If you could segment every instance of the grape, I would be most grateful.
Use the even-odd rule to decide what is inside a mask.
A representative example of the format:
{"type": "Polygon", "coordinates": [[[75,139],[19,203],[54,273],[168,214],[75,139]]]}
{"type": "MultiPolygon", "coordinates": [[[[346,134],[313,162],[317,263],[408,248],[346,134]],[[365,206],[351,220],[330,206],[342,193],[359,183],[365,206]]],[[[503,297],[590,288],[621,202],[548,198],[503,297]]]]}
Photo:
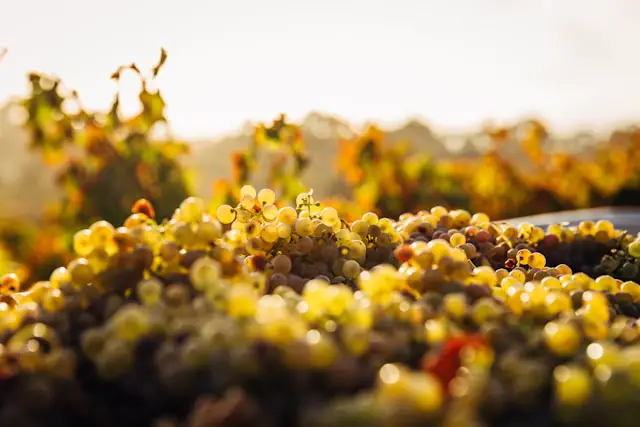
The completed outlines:
{"type": "Polygon", "coordinates": [[[20,291],[21,284],[19,279],[17,275],[13,273],[9,273],[0,277],[0,294],[7,294],[9,295],[20,291]]]}
{"type": "Polygon", "coordinates": [[[112,242],[113,238],[115,234],[115,228],[109,222],[105,221],[98,221],[91,225],[90,230],[90,235],[91,245],[94,247],[103,248],[112,242]]]}
{"type": "Polygon", "coordinates": [[[266,223],[262,228],[260,232],[260,236],[263,241],[270,243],[275,242],[278,238],[278,230],[276,225],[272,223],[266,223]]]}
{"type": "Polygon", "coordinates": [[[627,248],[629,255],[635,258],[640,258],[640,239],[638,239],[631,243],[627,248]]]}
{"type": "Polygon", "coordinates": [[[149,329],[149,322],[147,313],[142,308],[132,305],[127,305],[115,313],[110,320],[110,326],[114,336],[123,341],[135,341],[139,340],[141,336],[145,335],[149,329]]]}
{"type": "Polygon", "coordinates": [[[222,205],[217,208],[216,215],[217,219],[223,224],[231,224],[234,220],[236,218],[236,214],[234,210],[231,206],[227,205],[222,205]]]}
{"type": "Polygon", "coordinates": [[[306,237],[312,234],[313,230],[313,226],[311,220],[307,218],[302,218],[297,220],[296,220],[294,229],[295,229],[296,234],[297,233],[301,236],[306,237]]]}
{"type": "Polygon", "coordinates": [[[84,258],[78,258],[70,263],[67,267],[70,277],[72,283],[76,285],[85,285],[91,282],[94,277],[94,273],[89,264],[88,260],[84,258]]]}
{"type": "Polygon", "coordinates": [[[347,278],[352,279],[356,278],[360,273],[361,269],[360,265],[356,261],[352,260],[347,260],[342,266],[342,268],[343,276],[347,278]]]}
{"type": "Polygon", "coordinates": [[[196,238],[198,241],[207,243],[214,242],[222,236],[223,232],[222,227],[220,222],[216,221],[204,221],[199,223],[196,230],[196,238]]]}
{"type": "Polygon", "coordinates": [[[193,245],[196,240],[196,235],[191,225],[191,224],[180,222],[179,223],[175,223],[172,229],[172,233],[174,237],[177,244],[184,247],[188,247],[193,245]]]}
{"type": "Polygon", "coordinates": [[[262,214],[265,220],[268,221],[275,221],[278,216],[279,212],[276,206],[275,206],[271,204],[268,204],[263,206],[262,210],[262,214]]]}
{"type": "Polygon", "coordinates": [[[590,394],[592,387],[592,381],[588,373],[582,368],[575,366],[562,365],[555,368],[553,374],[555,386],[555,396],[559,403],[563,405],[580,405],[586,402],[590,394]]]}
{"type": "Polygon", "coordinates": [[[292,231],[290,225],[283,223],[279,223],[276,228],[277,232],[278,238],[283,239],[289,239],[292,231]]]}
{"type": "Polygon", "coordinates": [[[252,198],[252,199],[256,197],[257,193],[255,188],[253,186],[249,185],[245,185],[240,189],[240,193],[241,197],[248,196],[252,198]]]}
{"type": "Polygon", "coordinates": [[[297,221],[298,215],[295,209],[289,206],[286,206],[279,209],[277,221],[285,224],[292,225],[297,221]]]}
{"type": "Polygon", "coordinates": [[[312,250],[314,246],[313,240],[307,236],[303,236],[298,240],[296,244],[296,248],[299,252],[304,253],[310,253],[312,250]]]}
{"type": "Polygon", "coordinates": [[[204,202],[202,199],[195,197],[189,197],[182,202],[179,208],[180,212],[180,216],[181,220],[190,223],[194,223],[199,222],[202,220],[205,210],[204,202]]]}
{"type": "Polygon", "coordinates": [[[222,273],[222,268],[218,262],[206,256],[200,258],[194,262],[190,269],[190,277],[195,289],[204,292],[216,285],[217,285],[222,273]]]}
{"type": "MultiPolygon", "coordinates": [[[[402,215],[396,220],[369,213],[349,224],[334,208],[317,203],[309,193],[298,197],[300,213],[276,200],[272,190],[243,189],[239,207],[219,206],[213,221],[199,199],[186,199],[168,222],[156,223],[142,202],[118,230],[103,221],[90,226],[86,254],[53,271],[49,279],[21,292],[15,281],[4,280],[0,300],[0,381],[6,389],[0,411],[1,425],[51,424],[97,424],[77,414],[99,414],[105,427],[165,424],[194,427],[195,422],[216,425],[345,425],[518,424],[524,416],[534,425],[560,424],[581,425],[598,410],[610,415],[611,426],[617,413],[633,414],[636,405],[625,398],[640,393],[636,351],[640,296],[632,238],[623,238],[607,220],[580,227],[550,226],[546,231],[527,223],[517,228],[489,222],[487,215],[441,207],[402,215]],[[45,412],[27,411],[24,397],[30,381],[44,381],[55,390],[45,412]],[[77,412],[68,395],[83,409],[77,412]]],[[[39,397],[37,390],[29,394],[31,401],[39,397]]]]}
{"type": "Polygon", "coordinates": [[[258,193],[257,198],[258,202],[262,205],[272,205],[275,201],[276,197],[274,192],[270,189],[263,189],[258,193]]]}
{"type": "Polygon", "coordinates": [[[335,208],[331,207],[327,207],[322,210],[321,214],[321,218],[323,223],[329,226],[332,226],[340,222],[339,218],[338,213],[335,208]]]}
{"type": "Polygon", "coordinates": [[[544,326],[544,333],[546,344],[551,351],[561,356],[569,356],[576,352],[580,342],[580,336],[575,327],[568,323],[550,322],[544,326]]]}
{"type": "Polygon", "coordinates": [[[287,274],[291,271],[292,264],[290,258],[286,255],[281,254],[274,257],[272,261],[271,261],[273,268],[276,273],[287,274]]]}
{"type": "Polygon", "coordinates": [[[74,235],[73,242],[73,248],[76,254],[80,256],[87,256],[93,249],[93,244],[91,231],[87,229],[78,232],[74,235]]]}
{"type": "Polygon", "coordinates": [[[543,254],[539,253],[534,253],[529,256],[527,263],[530,267],[535,268],[541,268],[545,267],[546,261],[546,259],[543,254]]]}
{"type": "Polygon", "coordinates": [[[163,286],[161,282],[155,279],[151,279],[140,282],[137,287],[137,294],[140,301],[145,305],[154,305],[159,303],[161,299],[163,292],[163,286]]]}

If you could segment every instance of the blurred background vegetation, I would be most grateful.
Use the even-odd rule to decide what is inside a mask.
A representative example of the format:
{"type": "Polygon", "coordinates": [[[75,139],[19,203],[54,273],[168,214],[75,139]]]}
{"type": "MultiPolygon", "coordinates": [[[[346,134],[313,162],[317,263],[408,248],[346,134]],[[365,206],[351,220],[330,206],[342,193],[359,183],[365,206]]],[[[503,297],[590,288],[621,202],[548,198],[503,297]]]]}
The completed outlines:
{"type": "Polygon", "coordinates": [[[89,111],[82,106],[82,97],[57,78],[35,73],[28,76],[29,92],[25,99],[14,100],[0,109],[0,146],[4,149],[0,171],[0,273],[16,270],[26,283],[46,278],[53,268],[69,258],[72,233],[100,218],[120,225],[138,198],[151,200],[160,218],[169,216],[182,199],[193,193],[211,199],[213,206],[237,197],[240,187],[247,183],[274,188],[284,201],[309,188],[336,207],[348,219],[370,210],[389,218],[437,205],[485,212],[495,219],[598,206],[640,204],[640,128],[618,129],[602,140],[586,132],[560,139],[540,120],[526,120],[507,126],[488,125],[474,133],[459,135],[436,135],[424,124],[415,120],[393,130],[370,124],[358,131],[342,120],[317,113],[310,114],[300,123],[290,123],[284,115],[267,124],[258,123],[214,143],[188,144],[173,138],[167,125],[163,95],[153,84],[167,58],[165,50],[152,70],[141,70],[134,64],[118,68],[111,77],[117,81],[123,72],[134,72],[140,79],[140,113],[125,118],[120,114],[118,94],[107,111],[89,111]]]}

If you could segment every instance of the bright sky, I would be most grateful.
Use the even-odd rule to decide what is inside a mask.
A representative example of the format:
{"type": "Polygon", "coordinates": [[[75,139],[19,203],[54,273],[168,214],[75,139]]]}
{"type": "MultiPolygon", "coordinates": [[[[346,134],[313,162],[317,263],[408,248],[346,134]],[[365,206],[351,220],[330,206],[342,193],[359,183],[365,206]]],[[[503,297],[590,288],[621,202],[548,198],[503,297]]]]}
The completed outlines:
{"type": "MultiPolygon", "coordinates": [[[[170,57],[158,83],[167,98],[169,117],[176,132],[185,137],[209,136],[234,130],[248,119],[268,120],[282,111],[297,119],[314,110],[332,113],[356,122],[371,119],[386,122],[400,121],[409,117],[422,117],[438,129],[451,130],[477,126],[486,119],[508,120],[536,113],[562,132],[584,126],[599,127],[640,119],[640,1],[634,0],[178,0],[0,0],[0,45],[10,50],[0,65],[0,99],[25,92],[27,71],[35,70],[53,73],[63,78],[68,86],[78,89],[86,106],[104,108],[111,101],[115,87],[108,77],[118,65],[134,61],[147,68],[157,59],[161,45],[167,49],[170,57]]],[[[130,82],[122,86],[130,101],[135,86],[130,82]]]]}

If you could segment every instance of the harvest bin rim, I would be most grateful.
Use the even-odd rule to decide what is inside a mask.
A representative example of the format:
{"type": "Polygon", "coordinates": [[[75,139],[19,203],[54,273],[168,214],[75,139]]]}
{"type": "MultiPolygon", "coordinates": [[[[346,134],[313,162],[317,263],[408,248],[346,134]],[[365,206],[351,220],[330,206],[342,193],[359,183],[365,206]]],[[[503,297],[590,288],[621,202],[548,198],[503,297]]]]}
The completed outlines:
{"type": "Polygon", "coordinates": [[[498,222],[503,222],[515,225],[525,222],[529,222],[537,226],[545,226],[558,223],[569,223],[569,225],[577,225],[579,222],[587,220],[595,221],[600,220],[609,220],[619,229],[625,230],[634,235],[640,232],[640,208],[636,207],[597,207],[599,208],[582,209],[578,210],[554,212],[506,219],[498,222]]]}

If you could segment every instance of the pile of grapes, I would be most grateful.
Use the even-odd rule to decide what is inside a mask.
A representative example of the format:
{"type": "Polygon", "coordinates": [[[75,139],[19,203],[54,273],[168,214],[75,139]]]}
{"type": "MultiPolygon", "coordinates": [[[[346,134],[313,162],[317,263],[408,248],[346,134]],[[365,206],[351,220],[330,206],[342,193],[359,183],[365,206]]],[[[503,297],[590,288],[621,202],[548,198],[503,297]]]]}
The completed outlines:
{"type": "Polygon", "coordinates": [[[640,414],[640,240],[604,221],[582,223],[576,227],[552,225],[545,230],[527,223],[515,227],[490,221],[485,214],[436,207],[394,220],[368,213],[350,224],[339,217],[335,209],[316,202],[310,192],[298,195],[295,207],[277,203],[274,191],[244,186],[238,206],[221,205],[209,213],[201,199],[187,198],[168,221],[156,222],[152,204],[140,199],[121,228],[101,220],[74,235],[74,248],[78,258],[54,271],[49,279],[24,291],[13,273],[0,279],[0,426],[23,427],[183,427],[302,426],[309,427],[420,426],[637,426],[640,414]]]}

